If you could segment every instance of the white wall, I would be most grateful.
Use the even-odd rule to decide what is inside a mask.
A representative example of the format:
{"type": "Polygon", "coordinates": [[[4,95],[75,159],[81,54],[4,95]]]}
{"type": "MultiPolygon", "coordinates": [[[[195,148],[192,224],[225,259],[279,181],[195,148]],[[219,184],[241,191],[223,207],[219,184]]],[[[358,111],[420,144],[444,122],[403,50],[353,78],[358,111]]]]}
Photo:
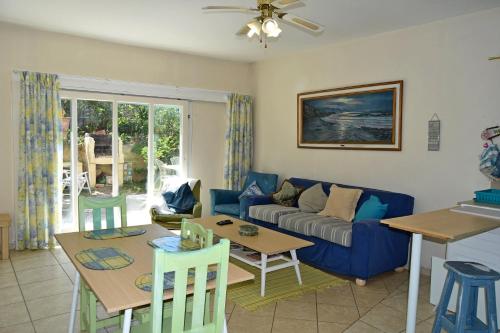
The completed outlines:
{"type": "Polygon", "coordinates": [[[201,199],[203,206],[203,216],[210,215],[210,202],[209,189],[214,188],[223,188],[223,179],[225,131],[226,123],[225,108],[225,104],[204,102],[195,102],[191,104],[193,131],[192,144],[192,160],[191,177],[202,179],[201,190],[201,199]]]}
{"type": "MultiPolygon", "coordinates": [[[[103,78],[118,80],[227,91],[251,94],[251,64],[221,60],[210,58],[144,48],[127,46],[118,44],[31,29],[12,24],[0,23],[0,149],[2,161],[0,165],[0,211],[14,213],[14,192],[12,178],[14,174],[13,146],[18,144],[13,141],[13,121],[11,115],[11,74],[13,70],[26,70],[103,78]]],[[[193,147],[203,147],[203,154],[196,149],[192,152],[198,156],[215,156],[220,159],[220,142],[224,135],[223,104],[215,106],[210,103],[193,103],[195,115],[193,147]]],[[[199,174],[203,177],[215,177],[205,181],[203,186],[206,190],[211,186],[218,187],[222,186],[222,178],[221,160],[216,163],[203,163],[203,169],[199,174]]],[[[202,193],[206,213],[208,207],[206,203],[208,193],[202,193]]],[[[196,158],[194,164],[205,162],[196,158]]]]}
{"type": "MultiPolygon", "coordinates": [[[[272,60],[258,62],[254,66],[256,100],[255,135],[256,139],[255,164],[258,170],[278,172],[283,177],[295,176],[378,188],[411,194],[416,198],[415,211],[419,212],[450,206],[460,200],[470,199],[474,190],[489,187],[489,182],[478,172],[478,156],[482,150],[481,129],[500,123],[500,61],[488,62],[487,57],[500,54],[500,8],[343,43],[272,60]],[[401,152],[357,151],[300,149],[296,148],[296,98],[298,92],[396,80],[404,79],[403,136],[401,152]],[[442,122],[441,151],[427,152],[427,122],[436,111],[442,122]]],[[[430,267],[430,254],[444,255],[442,246],[426,243],[423,252],[423,266],[430,267]]]]}

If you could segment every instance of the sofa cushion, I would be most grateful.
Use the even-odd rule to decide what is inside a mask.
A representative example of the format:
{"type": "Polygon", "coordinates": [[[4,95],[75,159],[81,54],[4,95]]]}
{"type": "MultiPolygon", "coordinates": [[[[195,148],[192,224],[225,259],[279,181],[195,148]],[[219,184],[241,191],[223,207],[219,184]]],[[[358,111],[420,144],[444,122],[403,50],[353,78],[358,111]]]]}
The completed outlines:
{"type": "Polygon", "coordinates": [[[235,203],[237,204],[223,204],[217,205],[213,208],[215,208],[215,212],[221,214],[227,214],[235,216],[239,216],[240,212],[240,207],[239,203],[235,203]]]}
{"type": "Polygon", "coordinates": [[[247,196],[254,196],[259,195],[257,196],[264,195],[264,194],[256,182],[257,181],[253,181],[239,196],[239,200],[247,196]]]}
{"type": "Polygon", "coordinates": [[[300,194],[303,189],[298,187],[296,187],[287,180],[284,180],[280,189],[278,192],[272,194],[272,198],[274,203],[284,206],[292,207],[296,205],[297,200],[300,194]]]}
{"type": "Polygon", "coordinates": [[[316,221],[328,218],[312,213],[297,212],[299,213],[288,214],[280,216],[278,222],[279,227],[287,230],[299,233],[305,235],[310,236],[310,226],[316,221]]]}
{"type": "Polygon", "coordinates": [[[326,204],[325,209],[317,214],[324,216],[329,216],[339,218],[351,222],[355,215],[355,210],[359,199],[363,191],[359,189],[342,188],[335,185],[332,185],[330,189],[330,194],[326,204]]]}
{"type": "Polygon", "coordinates": [[[279,217],[286,214],[294,213],[299,212],[299,209],[295,207],[288,207],[275,204],[269,204],[267,205],[258,205],[249,207],[249,217],[270,223],[274,224],[278,224],[279,217]]]}
{"type": "Polygon", "coordinates": [[[308,236],[313,236],[344,246],[349,247],[351,246],[352,232],[352,224],[346,221],[332,217],[321,216],[313,213],[308,213],[300,212],[291,214],[283,215],[279,217],[278,226],[281,228],[308,236]]]}
{"type": "Polygon", "coordinates": [[[386,215],[388,208],[388,204],[382,204],[377,196],[371,195],[369,199],[364,202],[360,207],[355,215],[354,222],[360,221],[366,219],[382,219],[386,215]]]}
{"type": "MultiPolygon", "coordinates": [[[[414,198],[406,194],[386,191],[375,189],[339,184],[336,184],[340,187],[349,188],[355,188],[362,189],[363,193],[360,198],[357,204],[358,208],[372,195],[376,195],[383,204],[389,204],[387,212],[384,217],[385,219],[402,216],[411,215],[413,211],[414,202],[414,198]]],[[[318,180],[305,179],[292,177],[288,180],[296,186],[302,187],[306,189],[318,183],[318,180]]],[[[329,195],[332,183],[328,182],[322,182],[324,192],[329,195]]]]}
{"type": "Polygon", "coordinates": [[[312,186],[304,191],[300,196],[298,200],[298,206],[302,212],[316,213],[324,209],[327,201],[328,197],[324,192],[321,183],[316,183],[318,184],[312,186]]]}
{"type": "Polygon", "coordinates": [[[352,223],[347,222],[347,221],[331,217],[324,220],[320,220],[316,221],[310,225],[310,235],[347,247],[351,247],[352,231],[352,223]]]}

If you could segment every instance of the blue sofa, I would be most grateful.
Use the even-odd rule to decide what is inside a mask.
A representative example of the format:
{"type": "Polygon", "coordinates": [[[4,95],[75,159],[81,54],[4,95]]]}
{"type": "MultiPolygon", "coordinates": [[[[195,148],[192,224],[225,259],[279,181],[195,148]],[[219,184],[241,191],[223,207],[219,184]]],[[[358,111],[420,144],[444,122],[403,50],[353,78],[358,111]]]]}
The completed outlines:
{"type": "MultiPolygon", "coordinates": [[[[239,197],[244,190],[210,189],[211,203],[211,215],[217,215],[222,214],[247,220],[248,204],[248,200],[246,197],[239,201],[239,197]]],[[[247,174],[243,187],[245,190],[254,180],[266,196],[276,191],[278,175],[274,174],[262,173],[251,171],[247,174]]]]}
{"type": "MultiPolygon", "coordinates": [[[[296,208],[287,208],[273,204],[270,196],[260,197],[249,197],[245,204],[245,215],[249,216],[248,220],[255,224],[313,242],[315,245],[297,251],[298,258],[304,262],[324,270],[357,278],[356,282],[362,286],[369,278],[384,272],[390,271],[405,265],[407,261],[410,235],[404,232],[392,229],[376,220],[363,220],[351,224],[346,222],[332,221],[343,228],[340,233],[325,231],[312,235],[302,229],[308,225],[301,222],[293,225],[294,220],[301,220],[300,214],[312,214],[311,219],[322,219],[315,213],[302,213],[296,208]],[[257,210],[266,208],[260,205],[266,205],[276,211],[264,214],[272,223],[252,217],[257,210]],[[336,234],[337,239],[330,239],[324,235],[331,236],[336,234]],[[258,206],[252,208],[253,213],[249,215],[250,206],[258,206]],[[272,222],[270,217],[277,220],[272,222]]],[[[413,214],[414,198],[409,195],[373,189],[337,184],[340,187],[363,189],[363,193],[359,200],[356,210],[372,195],[378,196],[382,203],[388,203],[388,210],[384,218],[391,218],[413,214]]],[[[296,186],[308,188],[321,181],[296,178],[292,178],[288,180],[296,186]]],[[[335,223],[329,221],[319,223],[319,228],[331,228],[335,223]]],[[[321,182],[325,193],[329,195],[332,183],[321,182]]]]}

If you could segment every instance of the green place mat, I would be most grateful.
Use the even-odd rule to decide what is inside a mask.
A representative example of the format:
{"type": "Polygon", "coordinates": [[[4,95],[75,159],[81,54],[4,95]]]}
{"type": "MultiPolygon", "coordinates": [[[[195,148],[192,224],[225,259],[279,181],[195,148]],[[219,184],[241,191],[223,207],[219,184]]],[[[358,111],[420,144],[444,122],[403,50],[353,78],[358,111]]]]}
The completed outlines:
{"type": "Polygon", "coordinates": [[[200,250],[200,244],[189,239],[183,239],[179,236],[167,236],[156,239],[147,241],[149,245],[155,248],[160,248],[168,252],[182,252],[196,250],[200,250]]]}
{"type": "MultiPolygon", "coordinates": [[[[299,264],[303,284],[299,286],[295,272],[294,267],[290,267],[272,272],[266,274],[266,289],[264,298],[260,296],[260,275],[261,271],[257,268],[246,264],[234,258],[230,258],[230,262],[246,270],[255,275],[255,279],[249,282],[228,286],[227,295],[228,299],[248,310],[256,310],[261,307],[279,300],[297,297],[312,291],[335,286],[347,284],[349,282],[317,269],[302,263],[299,264]]],[[[268,267],[283,262],[279,260],[268,264],[268,267]]]]}
{"type": "Polygon", "coordinates": [[[104,240],[118,238],[135,236],[143,234],[147,231],[143,228],[135,227],[124,227],[122,228],[103,229],[88,231],[84,232],[84,237],[89,239],[100,240],[104,240]]]}
{"type": "Polygon", "coordinates": [[[134,259],[119,249],[111,247],[103,247],[99,248],[92,248],[81,251],[76,254],[75,257],[84,267],[95,270],[113,270],[122,268],[128,266],[134,262],[134,259]]]}
{"type": "MultiPolygon", "coordinates": [[[[140,289],[147,292],[151,292],[152,280],[152,276],[151,272],[146,274],[141,274],[135,281],[135,285],[140,289]]],[[[166,290],[174,288],[175,278],[175,272],[168,272],[164,274],[164,290],[166,290]]],[[[209,266],[207,273],[207,281],[212,280],[216,278],[216,270],[217,270],[216,266],[209,266]]],[[[195,273],[194,269],[190,269],[188,272],[187,284],[190,285],[194,284],[195,273]]]]}

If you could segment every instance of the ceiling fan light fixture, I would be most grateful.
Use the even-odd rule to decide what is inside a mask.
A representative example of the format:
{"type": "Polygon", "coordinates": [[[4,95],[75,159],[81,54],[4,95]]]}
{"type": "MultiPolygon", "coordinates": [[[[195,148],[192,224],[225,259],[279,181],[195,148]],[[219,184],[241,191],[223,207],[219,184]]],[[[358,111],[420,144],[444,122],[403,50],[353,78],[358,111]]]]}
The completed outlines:
{"type": "Polygon", "coordinates": [[[280,29],[279,28],[278,23],[272,18],[269,17],[265,19],[264,20],[262,24],[262,31],[269,35],[270,34],[274,34],[276,30],[280,29]]]}
{"type": "Polygon", "coordinates": [[[255,34],[259,36],[260,36],[261,26],[260,22],[254,21],[251,22],[247,24],[247,25],[250,30],[248,31],[247,36],[250,38],[254,36],[255,34]]]}
{"type": "Polygon", "coordinates": [[[282,31],[280,28],[275,29],[272,33],[268,33],[267,36],[270,37],[278,37],[282,31]]]}

